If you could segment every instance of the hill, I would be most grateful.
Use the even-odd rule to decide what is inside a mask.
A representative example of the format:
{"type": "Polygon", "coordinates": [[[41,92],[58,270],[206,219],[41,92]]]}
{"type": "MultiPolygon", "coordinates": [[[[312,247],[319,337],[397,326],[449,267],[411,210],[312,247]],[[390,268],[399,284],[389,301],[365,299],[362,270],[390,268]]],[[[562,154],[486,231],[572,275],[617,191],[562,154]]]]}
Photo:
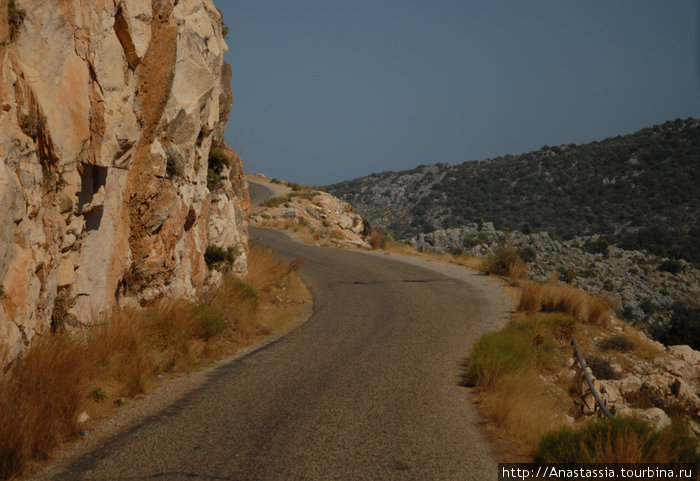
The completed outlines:
{"type": "Polygon", "coordinates": [[[691,118],[685,120],[677,119],[630,134],[581,145],[546,146],[532,152],[452,165],[440,163],[400,172],[385,172],[327,186],[326,190],[354,206],[357,212],[376,226],[384,227],[396,235],[403,236],[464,225],[474,221],[491,221],[499,229],[530,231],[546,231],[556,238],[571,239],[575,236],[601,234],[610,242],[626,249],[644,249],[655,255],[687,259],[695,263],[700,262],[700,119],[691,118]]]}

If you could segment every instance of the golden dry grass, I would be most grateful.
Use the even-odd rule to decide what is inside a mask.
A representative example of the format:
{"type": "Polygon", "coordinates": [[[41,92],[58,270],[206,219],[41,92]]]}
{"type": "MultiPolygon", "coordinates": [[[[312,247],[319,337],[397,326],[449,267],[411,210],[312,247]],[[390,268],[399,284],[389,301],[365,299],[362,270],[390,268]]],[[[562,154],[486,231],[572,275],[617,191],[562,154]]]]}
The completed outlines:
{"type": "Polygon", "coordinates": [[[77,417],[85,408],[92,416],[107,412],[125,399],[146,392],[166,374],[184,373],[217,359],[233,354],[238,348],[251,344],[270,332],[281,329],[298,316],[300,309],[310,302],[310,295],[301,281],[294,273],[301,266],[298,261],[290,263],[277,258],[273,252],[253,246],[249,254],[249,275],[245,281],[230,277],[224,279],[220,286],[211,290],[206,299],[199,303],[178,299],[160,299],[143,310],[127,309],[115,312],[94,326],[77,331],[38,336],[25,354],[13,362],[0,377],[0,478],[8,478],[22,473],[33,460],[46,459],[59,444],[76,436],[78,431],[77,417]]]}
{"type": "Polygon", "coordinates": [[[523,286],[520,300],[517,310],[532,315],[538,312],[560,312],[569,314],[581,321],[594,325],[605,325],[612,314],[609,301],[601,296],[593,296],[578,288],[568,285],[560,285],[551,281],[546,283],[528,282],[523,286]]]}
{"type": "Polygon", "coordinates": [[[556,414],[566,412],[566,407],[561,400],[552,395],[534,371],[521,371],[514,373],[500,376],[486,389],[482,390],[478,396],[478,401],[483,412],[489,421],[506,435],[512,441],[517,443],[532,456],[540,438],[543,434],[564,424],[563,416],[556,414]]]}

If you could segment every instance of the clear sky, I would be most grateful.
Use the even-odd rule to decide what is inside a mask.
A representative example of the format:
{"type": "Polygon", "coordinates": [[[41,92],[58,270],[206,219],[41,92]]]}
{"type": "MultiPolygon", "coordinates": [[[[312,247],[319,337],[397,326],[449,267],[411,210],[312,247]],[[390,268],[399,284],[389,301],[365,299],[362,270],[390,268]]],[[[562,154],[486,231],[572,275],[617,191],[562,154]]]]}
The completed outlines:
{"type": "Polygon", "coordinates": [[[509,1],[391,0],[215,0],[229,28],[227,61],[232,65],[234,102],[225,138],[241,155],[247,172],[313,185],[323,185],[387,170],[401,170],[438,162],[455,163],[529,151],[548,145],[582,143],[628,133],[672,119],[700,116],[700,0],[513,0],[509,1]]]}

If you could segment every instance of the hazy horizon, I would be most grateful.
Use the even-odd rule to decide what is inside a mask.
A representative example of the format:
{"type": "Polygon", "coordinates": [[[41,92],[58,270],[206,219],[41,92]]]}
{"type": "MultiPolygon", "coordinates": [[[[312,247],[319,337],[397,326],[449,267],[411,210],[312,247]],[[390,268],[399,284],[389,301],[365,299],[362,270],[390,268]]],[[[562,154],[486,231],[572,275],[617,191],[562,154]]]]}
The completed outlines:
{"type": "Polygon", "coordinates": [[[578,144],[631,133],[672,119],[700,116],[700,2],[681,0],[670,2],[621,0],[613,3],[594,1],[581,4],[568,1],[543,0],[536,3],[513,2],[361,0],[352,2],[309,0],[294,2],[244,0],[219,4],[229,28],[227,61],[232,65],[234,102],[225,138],[242,156],[246,171],[313,185],[323,185],[387,170],[402,170],[436,162],[456,163],[530,151],[545,145],[578,144]]]}

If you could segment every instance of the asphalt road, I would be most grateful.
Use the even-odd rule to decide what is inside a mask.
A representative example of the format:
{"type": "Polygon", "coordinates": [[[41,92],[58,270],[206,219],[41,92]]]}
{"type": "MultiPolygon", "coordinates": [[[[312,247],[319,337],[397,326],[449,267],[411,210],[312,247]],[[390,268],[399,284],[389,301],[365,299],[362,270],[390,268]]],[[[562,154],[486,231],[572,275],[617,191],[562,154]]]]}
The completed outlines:
{"type": "Polygon", "coordinates": [[[113,438],[100,448],[78,459],[55,480],[437,480],[482,480],[498,478],[496,463],[479,426],[481,421],[468,399],[468,389],[458,386],[459,364],[479,334],[502,323],[502,303],[477,277],[460,279],[381,255],[303,245],[292,241],[283,233],[251,227],[251,236],[259,244],[271,246],[284,256],[303,258],[301,274],[314,295],[314,311],[309,321],[279,340],[258,351],[215,369],[204,385],[161,412],[113,438]]]}
{"type": "Polygon", "coordinates": [[[279,184],[275,184],[248,180],[249,193],[251,206],[256,206],[271,198],[285,194],[292,190],[288,187],[279,184]]]}

